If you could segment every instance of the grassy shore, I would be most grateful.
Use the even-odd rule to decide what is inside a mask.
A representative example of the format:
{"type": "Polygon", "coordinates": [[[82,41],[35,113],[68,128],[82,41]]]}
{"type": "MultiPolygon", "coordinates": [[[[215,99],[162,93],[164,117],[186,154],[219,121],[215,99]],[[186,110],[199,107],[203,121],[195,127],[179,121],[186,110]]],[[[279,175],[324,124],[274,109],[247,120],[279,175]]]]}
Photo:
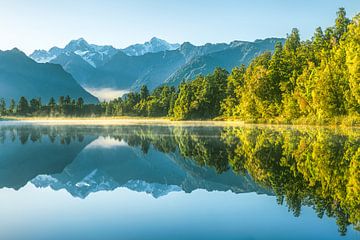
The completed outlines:
{"type": "Polygon", "coordinates": [[[123,116],[121,117],[99,117],[91,118],[83,117],[85,118],[63,117],[4,117],[0,119],[0,120],[4,121],[23,122],[32,124],[51,125],[180,125],[203,126],[222,126],[226,125],[237,126],[245,124],[243,121],[221,121],[207,120],[195,121],[191,120],[187,121],[175,121],[168,118],[161,117],[157,118],[137,117],[129,117],[123,116]]]}
{"type": "Polygon", "coordinates": [[[193,120],[179,121],[164,117],[142,117],[121,116],[117,117],[0,117],[0,121],[5,121],[24,122],[33,124],[74,125],[134,125],[138,124],[147,125],[188,125],[211,126],[220,126],[229,125],[233,126],[246,125],[265,125],[310,126],[324,126],[335,127],[339,126],[344,127],[360,127],[360,116],[351,116],[338,117],[324,120],[320,120],[308,118],[302,118],[290,121],[283,119],[261,119],[253,120],[251,119],[244,121],[237,119],[230,119],[218,118],[211,120],[193,120]]]}

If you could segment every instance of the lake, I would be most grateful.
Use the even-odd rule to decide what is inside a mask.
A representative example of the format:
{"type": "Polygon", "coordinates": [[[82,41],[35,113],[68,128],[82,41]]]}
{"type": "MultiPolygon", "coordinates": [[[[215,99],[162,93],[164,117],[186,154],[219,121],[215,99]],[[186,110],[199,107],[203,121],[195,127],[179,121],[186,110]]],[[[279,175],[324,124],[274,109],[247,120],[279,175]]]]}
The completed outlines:
{"type": "Polygon", "coordinates": [[[119,126],[69,126],[35,125],[1,122],[0,129],[0,239],[178,239],[360,239],[360,130],[300,127],[230,126],[157,126],[141,125],[119,126]]]}

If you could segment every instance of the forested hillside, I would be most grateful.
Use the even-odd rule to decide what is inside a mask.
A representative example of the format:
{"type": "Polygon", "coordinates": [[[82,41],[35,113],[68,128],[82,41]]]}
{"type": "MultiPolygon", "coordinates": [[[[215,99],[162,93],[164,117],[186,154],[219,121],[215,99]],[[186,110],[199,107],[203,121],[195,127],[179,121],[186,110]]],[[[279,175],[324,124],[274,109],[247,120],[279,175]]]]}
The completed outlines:
{"type": "Polygon", "coordinates": [[[228,118],[237,118],[246,120],[273,119],[279,119],[287,121],[304,118],[321,121],[340,116],[358,115],[360,111],[360,14],[351,21],[346,17],[345,9],[340,9],[337,13],[337,17],[334,26],[326,29],[317,28],[312,39],[307,41],[301,41],[298,29],[293,29],[284,45],[277,43],[274,53],[267,52],[255,58],[248,67],[242,66],[233,69],[228,76],[225,70],[217,69],[214,74],[206,77],[200,76],[194,81],[190,83],[184,83],[180,86],[179,93],[174,109],[174,118],[179,119],[202,118],[221,116],[228,118]]]}
{"type": "Polygon", "coordinates": [[[183,81],[177,88],[163,85],[150,92],[147,86],[143,86],[139,92],[132,92],[121,98],[87,109],[96,109],[96,111],[82,112],[82,116],[90,114],[112,116],[167,116],[177,120],[202,119],[237,119],[254,122],[327,123],[343,119],[359,124],[360,104],[360,13],[350,21],[346,16],[346,11],[342,7],[337,13],[335,24],[324,31],[318,27],[311,40],[301,41],[298,29],[293,29],[283,44],[277,41],[274,53],[266,52],[258,56],[247,66],[243,65],[236,67],[229,73],[224,69],[218,68],[211,74],[206,76],[198,75],[195,80],[188,82],[183,81]]]}

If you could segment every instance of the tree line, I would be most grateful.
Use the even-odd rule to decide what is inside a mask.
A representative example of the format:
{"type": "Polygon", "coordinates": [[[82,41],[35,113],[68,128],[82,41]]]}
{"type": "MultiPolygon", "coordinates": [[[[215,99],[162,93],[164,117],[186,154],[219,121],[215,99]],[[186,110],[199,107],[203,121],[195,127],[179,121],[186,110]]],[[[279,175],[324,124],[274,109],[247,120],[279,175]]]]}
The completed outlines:
{"type": "Polygon", "coordinates": [[[101,114],[101,106],[94,104],[85,104],[82,97],[76,98],[78,99],[73,99],[69,96],[60,96],[57,101],[53,98],[52,96],[47,104],[43,104],[41,98],[34,98],[29,101],[27,98],[22,96],[17,103],[13,98],[10,102],[8,107],[3,97],[0,101],[0,116],[47,116],[51,117],[62,116],[95,116],[101,114]]]}
{"type": "Polygon", "coordinates": [[[344,9],[340,7],[334,26],[328,28],[324,31],[319,27],[315,32],[311,40],[301,41],[298,29],[293,29],[284,44],[276,43],[274,53],[266,52],[258,56],[247,66],[243,65],[235,68],[229,74],[225,69],[217,68],[213,73],[206,76],[198,76],[192,81],[181,83],[177,88],[169,86],[161,86],[150,92],[146,86],[142,86],[139,92],[131,92],[120,98],[107,102],[96,104],[85,104],[81,98],[75,100],[68,97],[60,97],[57,103],[53,97],[48,104],[42,105],[40,99],[33,99],[28,102],[23,96],[16,105],[13,99],[7,109],[4,99],[0,103],[0,115],[7,115],[88,116],[125,116],[168,117],[178,120],[222,118],[261,121],[276,120],[290,122],[305,119],[315,122],[324,122],[337,117],[350,116],[358,117],[360,112],[360,14],[349,20],[344,9]]]}

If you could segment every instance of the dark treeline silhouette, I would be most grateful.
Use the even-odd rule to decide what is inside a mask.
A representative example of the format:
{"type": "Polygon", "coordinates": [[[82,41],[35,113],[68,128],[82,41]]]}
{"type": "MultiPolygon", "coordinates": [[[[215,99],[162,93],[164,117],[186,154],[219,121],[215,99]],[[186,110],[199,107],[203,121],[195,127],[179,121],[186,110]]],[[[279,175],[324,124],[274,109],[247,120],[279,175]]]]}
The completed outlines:
{"type": "Polygon", "coordinates": [[[36,98],[29,100],[25,97],[21,97],[17,103],[13,98],[7,107],[6,103],[4,99],[0,99],[0,116],[47,116],[51,117],[64,116],[75,116],[79,117],[88,116],[98,116],[102,114],[102,106],[97,104],[85,104],[83,98],[72,99],[70,96],[60,96],[57,102],[54,98],[50,98],[49,102],[45,104],[42,103],[41,98],[36,98]]]}
{"type": "Polygon", "coordinates": [[[5,99],[0,99],[0,116],[18,116],[29,117],[33,116],[62,117],[88,117],[111,116],[150,116],[154,117],[169,116],[169,110],[173,108],[176,97],[176,92],[175,87],[162,86],[157,88],[150,94],[146,86],[143,86],[139,92],[131,92],[123,97],[108,102],[104,102],[97,104],[85,104],[83,98],[72,99],[70,96],[60,96],[56,102],[55,98],[50,98],[49,102],[45,104],[42,103],[41,98],[36,98],[29,100],[23,96],[16,102],[13,98],[7,106],[5,99]]]}

